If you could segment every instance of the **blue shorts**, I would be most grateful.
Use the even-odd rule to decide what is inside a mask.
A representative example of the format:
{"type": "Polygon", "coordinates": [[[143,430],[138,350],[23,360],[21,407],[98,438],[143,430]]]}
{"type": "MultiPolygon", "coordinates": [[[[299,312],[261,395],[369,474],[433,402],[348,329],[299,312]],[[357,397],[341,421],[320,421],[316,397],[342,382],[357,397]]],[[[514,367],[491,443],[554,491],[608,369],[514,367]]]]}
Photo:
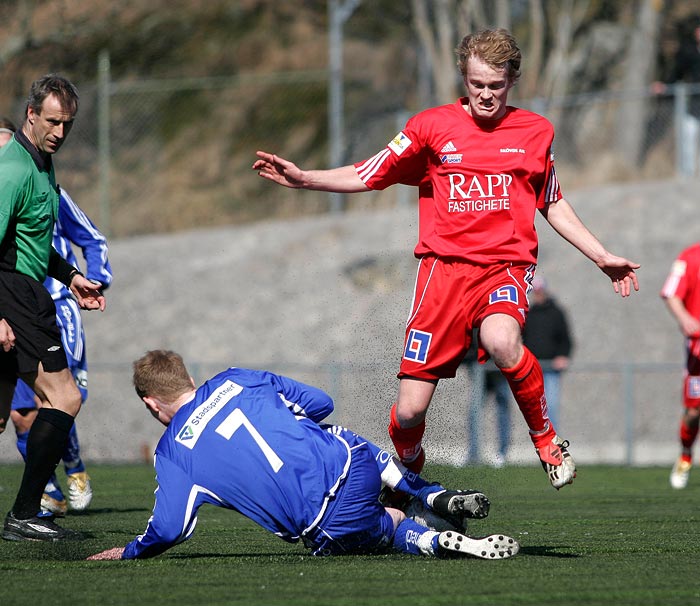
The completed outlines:
{"type": "MultiPolygon", "coordinates": [[[[87,363],[85,349],[85,337],[79,308],[76,302],[72,299],[60,299],[55,301],[56,313],[56,322],[60,330],[62,343],[66,356],[68,367],[71,371],[81,394],[82,403],[87,399],[87,363]]],[[[11,406],[11,410],[24,409],[32,409],[36,408],[33,390],[25,383],[18,378],[11,406]]]]}
{"type": "Polygon", "coordinates": [[[363,438],[346,429],[341,435],[351,446],[351,462],[347,478],[329,505],[326,513],[317,527],[305,540],[306,545],[313,550],[314,555],[324,556],[375,552],[388,550],[391,545],[394,533],[394,527],[392,517],[378,501],[382,485],[379,469],[372,453],[363,438]]]}

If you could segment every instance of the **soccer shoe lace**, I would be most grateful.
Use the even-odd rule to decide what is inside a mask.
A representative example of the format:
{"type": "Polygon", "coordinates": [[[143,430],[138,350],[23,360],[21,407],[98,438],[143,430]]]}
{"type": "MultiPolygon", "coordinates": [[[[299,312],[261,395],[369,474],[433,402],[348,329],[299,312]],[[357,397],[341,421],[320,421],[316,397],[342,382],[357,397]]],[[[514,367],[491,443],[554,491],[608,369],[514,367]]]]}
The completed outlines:
{"type": "Polygon", "coordinates": [[[68,493],[68,500],[70,505],[73,510],[80,511],[87,509],[91,502],[93,494],[91,487],[90,478],[86,472],[80,472],[67,475],[68,493]]]}
{"type": "Polygon", "coordinates": [[[65,516],[67,509],[67,505],[66,500],[63,494],[59,489],[45,491],[42,495],[40,506],[41,510],[44,514],[48,513],[58,517],[62,517],[65,516]]]}
{"type": "Polygon", "coordinates": [[[451,531],[446,531],[439,534],[437,542],[438,546],[436,554],[440,557],[468,556],[492,560],[510,558],[519,552],[520,546],[516,540],[508,536],[497,534],[478,538],[451,531]]]}
{"type": "Polygon", "coordinates": [[[568,451],[569,442],[560,438],[555,433],[552,438],[544,444],[536,447],[537,453],[541,461],[542,466],[548,476],[552,486],[558,490],[567,484],[571,484],[576,476],[576,469],[574,461],[568,451]]]}
{"type": "Polygon", "coordinates": [[[683,489],[687,486],[692,463],[679,457],[673,467],[670,476],[670,484],[675,489],[683,489]]]}
{"type": "Polygon", "coordinates": [[[429,505],[434,511],[443,516],[455,516],[463,518],[481,519],[487,517],[490,509],[490,502],[484,494],[478,491],[468,490],[444,490],[428,496],[427,500],[429,505]]]}
{"type": "Polygon", "coordinates": [[[67,529],[61,527],[54,523],[50,517],[34,517],[24,520],[15,518],[11,511],[5,518],[2,536],[3,539],[13,541],[28,541],[26,540],[42,541],[79,540],[83,538],[80,533],[67,529]]]}

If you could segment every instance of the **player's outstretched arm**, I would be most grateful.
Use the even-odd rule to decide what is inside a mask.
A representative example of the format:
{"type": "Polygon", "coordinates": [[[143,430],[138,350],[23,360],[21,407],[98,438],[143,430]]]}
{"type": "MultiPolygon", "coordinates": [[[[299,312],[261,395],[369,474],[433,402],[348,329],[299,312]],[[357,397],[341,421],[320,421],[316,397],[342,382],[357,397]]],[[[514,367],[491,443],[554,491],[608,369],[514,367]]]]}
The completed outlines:
{"type": "Polygon", "coordinates": [[[370,190],[359,177],[353,165],[349,165],[338,168],[325,170],[302,170],[293,163],[276,155],[261,151],[256,151],[257,159],[252,167],[262,177],[280,185],[291,188],[344,193],[352,193],[368,191],[370,190]]]}
{"type": "Polygon", "coordinates": [[[569,203],[563,198],[558,201],[547,205],[541,212],[545,218],[555,230],[560,235],[590,259],[611,279],[615,292],[624,297],[629,296],[634,288],[637,292],[639,288],[636,272],[640,265],[625,258],[614,255],[605,249],[601,243],[581,221],[569,203]]]}
{"type": "Polygon", "coordinates": [[[85,559],[88,560],[95,561],[100,560],[116,560],[121,559],[122,554],[124,551],[124,547],[115,547],[90,556],[85,559]]]}

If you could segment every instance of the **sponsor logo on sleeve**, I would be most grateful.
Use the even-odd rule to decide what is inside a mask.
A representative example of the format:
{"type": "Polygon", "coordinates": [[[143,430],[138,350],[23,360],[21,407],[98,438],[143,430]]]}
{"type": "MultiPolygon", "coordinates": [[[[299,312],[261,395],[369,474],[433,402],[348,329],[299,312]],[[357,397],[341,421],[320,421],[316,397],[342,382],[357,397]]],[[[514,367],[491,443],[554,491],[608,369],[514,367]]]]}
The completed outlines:
{"type": "Polygon", "coordinates": [[[399,156],[410,146],[412,142],[403,132],[399,132],[389,143],[388,146],[395,154],[399,156]]]}

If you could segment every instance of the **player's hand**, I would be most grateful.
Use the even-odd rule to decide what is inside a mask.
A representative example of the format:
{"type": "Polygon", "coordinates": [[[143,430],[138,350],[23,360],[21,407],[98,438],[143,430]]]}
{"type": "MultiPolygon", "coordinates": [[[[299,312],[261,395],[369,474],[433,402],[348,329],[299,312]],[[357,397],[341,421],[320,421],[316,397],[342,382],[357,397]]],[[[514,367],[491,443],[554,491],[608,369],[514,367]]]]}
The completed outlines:
{"type": "Polygon", "coordinates": [[[252,168],[257,171],[260,176],[267,179],[284,186],[292,188],[301,188],[305,187],[303,176],[303,171],[297,167],[294,163],[269,153],[257,150],[256,154],[259,159],[253,164],[252,168]]]}
{"type": "Polygon", "coordinates": [[[102,560],[116,560],[120,559],[124,551],[124,547],[115,547],[90,556],[85,559],[88,560],[93,561],[102,560]]]}
{"type": "Polygon", "coordinates": [[[9,352],[15,345],[15,337],[14,333],[12,329],[3,317],[0,321],[0,344],[5,352],[9,352]]]}
{"type": "Polygon", "coordinates": [[[597,264],[603,272],[611,278],[615,292],[624,297],[630,296],[633,287],[635,291],[639,291],[639,286],[635,270],[639,269],[640,265],[623,258],[612,255],[608,256],[597,264]]]}
{"type": "Polygon", "coordinates": [[[102,288],[101,284],[92,281],[79,274],[75,274],[71,282],[70,287],[71,292],[75,296],[78,303],[81,308],[87,310],[93,310],[98,309],[103,312],[106,306],[106,301],[102,292],[102,288]]]}

